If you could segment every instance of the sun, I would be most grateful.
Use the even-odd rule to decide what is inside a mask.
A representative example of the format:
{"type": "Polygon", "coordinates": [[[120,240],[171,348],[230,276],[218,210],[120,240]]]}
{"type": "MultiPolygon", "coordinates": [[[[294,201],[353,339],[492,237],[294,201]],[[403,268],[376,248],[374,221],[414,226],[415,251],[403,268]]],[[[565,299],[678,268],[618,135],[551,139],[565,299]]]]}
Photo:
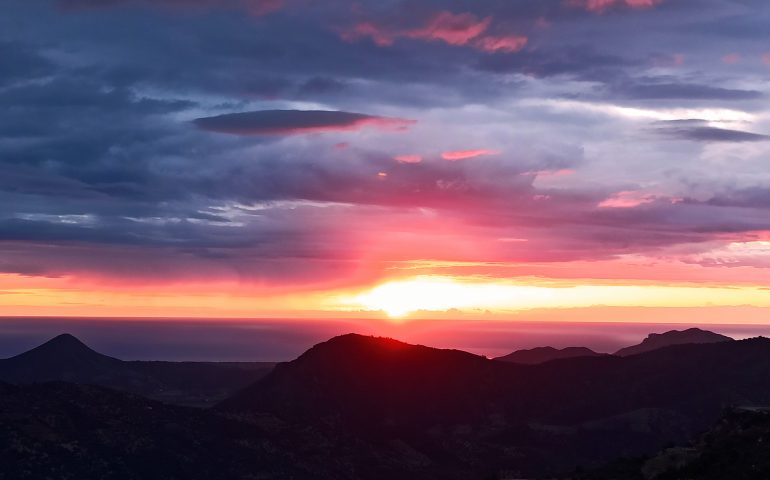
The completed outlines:
{"type": "Polygon", "coordinates": [[[397,280],[385,283],[353,298],[352,303],[359,305],[369,310],[377,310],[385,312],[391,318],[403,318],[416,311],[444,311],[452,309],[466,308],[498,302],[499,293],[495,287],[487,285],[483,286],[470,284],[448,277],[435,277],[431,276],[402,280],[397,280]]]}

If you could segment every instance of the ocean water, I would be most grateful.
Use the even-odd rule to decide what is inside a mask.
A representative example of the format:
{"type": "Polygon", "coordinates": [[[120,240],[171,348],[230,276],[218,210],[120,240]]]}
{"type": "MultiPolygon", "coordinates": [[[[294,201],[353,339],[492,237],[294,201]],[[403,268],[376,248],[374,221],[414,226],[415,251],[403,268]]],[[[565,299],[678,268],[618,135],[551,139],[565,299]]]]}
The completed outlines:
{"type": "MultiPolygon", "coordinates": [[[[0,317],[0,358],[12,356],[27,350],[61,333],[71,333],[99,352],[127,360],[220,361],[284,361],[293,359],[312,346],[334,336],[349,333],[386,336],[409,342],[443,348],[454,348],[492,357],[506,354],[517,349],[548,345],[560,348],[568,346],[585,346],[601,352],[613,352],[622,347],[640,342],[650,333],[700,326],[692,324],[653,323],[549,322],[442,320],[419,320],[403,323],[367,319],[355,320],[262,319],[246,320],[216,319],[155,319],[0,317]]],[[[710,324],[701,327],[739,339],[760,336],[770,336],[770,325],[710,324]]]]}

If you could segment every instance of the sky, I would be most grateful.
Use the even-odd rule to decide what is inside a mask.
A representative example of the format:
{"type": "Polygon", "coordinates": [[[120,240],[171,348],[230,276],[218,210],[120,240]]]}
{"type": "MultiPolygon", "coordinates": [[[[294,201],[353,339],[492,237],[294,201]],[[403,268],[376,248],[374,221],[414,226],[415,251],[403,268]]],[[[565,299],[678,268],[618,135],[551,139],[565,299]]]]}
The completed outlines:
{"type": "Polygon", "coordinates": [[[0,23],[0,316],[388,319],[392,323],[425,319],[636,322],[769,323],[770,302],[770,4],[761,0],[4,0],[0,23]]]}

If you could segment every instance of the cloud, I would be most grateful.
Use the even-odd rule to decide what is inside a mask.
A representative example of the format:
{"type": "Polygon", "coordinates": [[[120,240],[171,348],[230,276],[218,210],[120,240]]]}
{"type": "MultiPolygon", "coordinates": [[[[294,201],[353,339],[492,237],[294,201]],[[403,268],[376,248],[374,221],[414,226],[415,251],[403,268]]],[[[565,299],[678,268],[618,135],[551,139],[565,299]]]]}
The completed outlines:
{"type": "Polygon", "coordinates": [[[284,7],[285,0],[57,0],[59,5],[64,9],[69,10],[98,9],[111,8],[127,6],[137,6],[157,8],[212,8],[239,9],[244,10],[256,16],[262,16],[279,10],[284,7]]]}
{"type": "Polygon", "coordinates": [[[419,26],[408,28],[401,25],[386,25],[374,20],[369,20],[358,22],[351,28],[341,32],[341,37],[347,41],[354,41],[364,38],[369,38],[379,46],[392,46],[397,38],[417,39],[432,42],[438,41],[455,46],[469,46],[487,52],[504,52],[509,53],[518,52],[528,44],[528,38],[523,35],[482,35],[488,31],[493,19],[489,16],[481,18],[470,13],[455,13],[448,11],[440,11],[431,15],[419,26]]]}
{"type": "Polygon", "coordinates": [[[663,2],[663,0],[567,0],[567,3],[572,6],[578,7],[594,13],[602,13],[611,8],[618,6],[624,6],[636,9],[642,9],[651,8],[663,2]]]}
{"type": "Polygon", "coordinates": [[[414,29],[402,32],[402,36],[427,40],[439,40],[451,45],[464,45],[469,43],[473,39],[477,37],[487,30],[491,22],[492,18],[478,18],[472,14],[466,13],[455,14],[448,11],[441,11],[432,16],[424,26],[414,29]]]}
{"type": "Polygon", "coordinates": [[[635,207],[656,201],[657,196],[652,194],[636,191],[622,191],[616,193],[599,203],[597,207],[604,208],[631,208],[635,207]]]}
{"type": "Polygon", "coordinates": [[[422,161],[422,156],[413,154],[409,155],[399,155],[394,157],[395,160],[401,163],[421,163],[422,161]]]}
{"type": "Polygon", "coordinates": [[[442,153],[442,159],[453,161],[457,160],[461,160],[473,158],[481,156],[496,155],[500,153],[499,151],[487,149],[475,149],[471,150],[449,151],[442,153]]]}
{"type": "Polygon", "coordinates": [[[3,63],[0,73],[0,87],[9,85],[16,81],[43,77],[50,74],[53,70],[53,64],[37,52],[22,44],[15,42],[8,42],[0,41],[0,57],[3,63]]]}
{"type": "Polygon", "coordinates": [[[564,0],[528,2],[479,1],[359,2],[352,13],[350,2],[311,2],[294,9],[290,0],[266,22],[249,16],[274,10],[283,3],[231,0],[59,0],[69,10],[49,9],[51,3],[8,0],[0,20],[0,57],[10,59],[0,72],[0,269],[158,279],[226,277],[281,282],[349,281],[362,271],[375,277],[387,262],[420,258],[548,262],[657,254],[664,249],[685,248],[768,227],[764,135],[697,123],[654,124],[655,136],[645,127],[650,120],[676,118],[735,120],[763,127],[766,69],[759,63],[769,10],[765,3],[747,0],[744,11],[725,16],[725,2],[688,0],[637,13],[660,2],[583,2],[569,9],[564,0]],[[397,136],[357,135],[354,141],[334,135],[294,135],[317,132],[346,132],[366,128],[402,131],[413,124],[412,117],[421,122],[397,136]],[[707,149],[669,139],[756,143],[707,149]],[[744,55],[740,67],[723,65],[718,56],[732,50],[744,55]],[[264,141],[266,135],[282,135],[281,141],[264,141]],[[460,149],[488,145],[506,155],[487,149],[460,149]],[[714,165],[731,165],[715,176],[714,165]],[[528,242],[502,242],[507,238],[526,238],[528,242]],[[621,40],[634,33],[633,46],[621,40]],[[384,264],[368,268],[375,257],[384,264]]]}
{"type": "Polygon", "coordinates": [[[486,36],[478,39],[474,44],[480,49],[489,52],[504,52],[508,53],[517,52],[524,48],[528,43],[529,39],[525,36],[517,35],[511,35],[507,36],[486,36]]]}
{"type": "Polygon", "coordinates": [[[664,81],[658,81],[654,78],[648,78],[636,80],[626,78],[611,84],[609,90],[613,93],[625,98],[648,100],[658,99],[663,100],[669,99],[696,100],[733,100],[737,101],[748,100],[756,100],[764,97],[764,93],[760,91],[720,87],[692,83],[664,81]]]}
{"type": "Polygon", "coordinates": [[[349,131],[358,130],[368,126],[386,130],[402,130],[415,123],[413,120],[376,116],[340,111],[304,110],[263,110],[247,112],[226,114],[210,117],[205,117],[194,120],[194,124],[200,129],[208,131],[238,135],[285,135],[349,131]]]}
{"type": "Polygon", "coordinates": [[[692,127],[677,127],[662,129],[662,133],[685,140],[708,142],[758,142],[770,140],[770,136],[766,135],[743,131],[713,127],[703,126],[694,126],[692,127]]]}

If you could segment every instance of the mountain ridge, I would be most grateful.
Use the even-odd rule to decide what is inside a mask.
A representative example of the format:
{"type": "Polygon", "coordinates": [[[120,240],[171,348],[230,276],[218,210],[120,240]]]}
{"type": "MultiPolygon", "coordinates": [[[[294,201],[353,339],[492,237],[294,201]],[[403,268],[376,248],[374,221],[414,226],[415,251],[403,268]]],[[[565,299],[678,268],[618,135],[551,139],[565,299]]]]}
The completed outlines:
{"type": "Polygon", "coordinates": [[[222,364],[198,362],[173,362],[125,361],[97,352],[73,335],[66,333],[57,336],[30,350],[6,359],[0,359],[0,381],[21,384],[61,381],[79,384],[94,384],[138,394],[158,400],[192,406],[209,406],[260,378],[272,368],[273,364],[254,364],[257,368],[247,368],[241,364],[222,364]]]}
{"type": "Polygon", "coordinates": [[[662,333],[651,333],[639,344],[621,348],[613,354],[619,356],[627,356],[634,355],[674,345],[689,344],[699,344],[716,343],[730,341],[734,341],[733,338],[703,329],[693,327],[685,330],[673,330],[662,333]]]}
{"type": "Polygon", "coordinates": [[[548,346],[517,350],[509,354],[494,358],[494,360],[515,363],[532,365],[554,360],[582,357],[604,356],[608,354],[599,353],[587,347],[567,347],[560,349],[548,346]]]}

